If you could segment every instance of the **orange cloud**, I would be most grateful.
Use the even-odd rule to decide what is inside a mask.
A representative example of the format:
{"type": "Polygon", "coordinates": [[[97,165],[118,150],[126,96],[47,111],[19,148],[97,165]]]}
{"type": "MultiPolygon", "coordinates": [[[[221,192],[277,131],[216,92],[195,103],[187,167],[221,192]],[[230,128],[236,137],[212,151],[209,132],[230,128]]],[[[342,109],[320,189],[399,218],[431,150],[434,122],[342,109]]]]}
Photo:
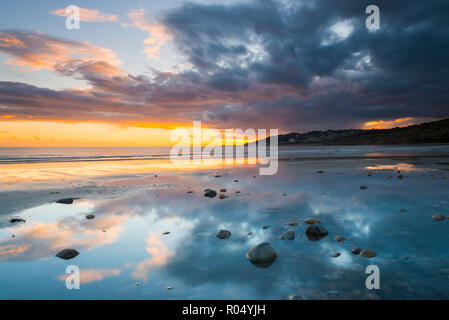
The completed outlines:
{"type": "MultiPolygon", "coordinates": [[[[93,9],[79,8],[80,12],[80,21],[91,22],[117,22],[119,21],[117,16],[112,14],[103,13],[96,9],[93,9]]],[[[51,14],[59,16],[66,17],[70,15],[71,14],[66,13],[66,9],[64,7],[63,9],[59,9],[51,12],[51,14]]]]}
{"type": "Polygon", "coordinates": [[[47,69],[61,72],[63,66],[69,67],[78,66],[91,70],[100,74],[118,74],[119,69],[116,67],[120,62],[115,53],[108,49],[96,46],[86,42],[64,40],[49,36],[39,32],[6,30],[7,31],[0,31],[0,53],[13,57],[3,63],[25,68],[28,67],[35,70],[47,69]]]}
{"type": "Polygon", "coordinates": [[[136,279],[142,279],[146,281],[148,277],[148,274],[152,268],[161,266],[165,265],[174,254],[174,252],[170,251],[162,242],[157,234],[150,234],[148,238],[146,239],[147,245],[146,251],[151,255],[151,258],[139,263],[133,272],[133,277],[136,279]]]}
{"type": "Polygon", "coordinates": [[[371,121],[367,122],[363,125],[363,129],[387,129],[397,127],[403,127],[413,125],[418,123],[418,119],[411,117],[407,117],[405,118],[399,118],[394,120],[390,120],[384,121],[385,120],[371,121]]]}
{"type": "MultiPolygon", "coordinates": [[[[167,42],[171,40],[171,36],[163,25],[156,23],[152,23],[147,20],[145,16],[145,9],[141,7],[142,8],[131,10],[128,16],[132,23],[131,22],[131,26],[138,28],[149,33],[150,37],[144,40],[145,48],[143,52],[146,54],[148,59],[158,59],[158,52],[167,42]]],[[[121,24],[126,27],[130,24],[121,24]]]]}

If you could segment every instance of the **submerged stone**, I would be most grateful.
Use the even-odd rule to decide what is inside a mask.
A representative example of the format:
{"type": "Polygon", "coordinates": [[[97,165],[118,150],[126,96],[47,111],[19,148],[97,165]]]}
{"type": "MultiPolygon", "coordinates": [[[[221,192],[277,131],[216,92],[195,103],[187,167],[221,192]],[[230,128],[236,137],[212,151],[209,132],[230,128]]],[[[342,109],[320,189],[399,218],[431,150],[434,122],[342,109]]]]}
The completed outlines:
{"type": "Polygon", "coordinates": [[[94,219],[95,217],[96,216],[92,214],[88,214],[87,216],[86,214],[86,219],[94,219]]]}

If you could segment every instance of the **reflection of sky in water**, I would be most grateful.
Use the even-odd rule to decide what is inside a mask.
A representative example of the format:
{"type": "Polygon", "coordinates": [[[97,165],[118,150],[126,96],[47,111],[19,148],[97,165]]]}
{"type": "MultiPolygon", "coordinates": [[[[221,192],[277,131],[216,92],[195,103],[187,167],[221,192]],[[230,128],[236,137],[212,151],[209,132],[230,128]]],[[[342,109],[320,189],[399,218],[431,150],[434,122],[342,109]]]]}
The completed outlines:
{"type": "MultiPolygon", "coordinates": [[[[381,272],[381,290],[374,293],[383,298],[449,298],[449,273],[439,272],[449,268],[449,253],[447,249],[449,221],[438,223],[430,219],[433,213],[449,214],[447,180],[440,179],[444,171],[433,172],[439,179],[430,179],[431,173],[404,169],[404,179],[397,179],[394,167],[383,170],[365,169],[327,169],[322,175],[293,163],[282,164],[277,175],[251,177],[257,173],[255,168],[225,168],[218,179],[211,174],[161,175],[161,185],[168,184],[172,188],[149,189],[127,198],[97,202],[93,199],[77,200],[74,205],[48,204],[26,210],[16,215],[28,221],[18,225],[2,224],[0,231],[0,298],[62,298],[173,299],[281,299],[292,293],[311,299],[327,298],[354,299],[367,298],[372,291],[365,290],[365,268],[370,264],[378,265],[381,272]],[[245,253],[255,245],[269,240],[279,256],[273,265],[266,269],[257,268],[246,259],[245,253]],[[310,242],[304,235],[306,226],[302,221],[308,217],[319,218],[330,234],[322,241],[310,242]],[[66,290],[64,281],[65,268],[73,263],[81,268],[81,290],[66,290]],[[225,189],[230,198],[224,200],[203,198],[202,190],[206,188],[225,189]],[[54,257],[55,253],[64,248],[74,248],[81,253],[75,259],[66,261],[54,257]],[[349,252],[355,246],[372,249],[379,255],[373,259],[364,259],[349,252]],[[282,241],[277,237],[289,228],[298,231],[295,241],[282,241]],[[219,240],[214,236],[221,228],[232,231],[231,239],[219,240]],[[334,240],[336,234],[348,239],[343,244],[334,240]],[[86,212],[95,214],[95,220],[85,220],[86,212]],[[297,227],[287,226],[292,219],[300,222],[297,227]],[[337,259],[328,256],[335,252],[342,253],[337,259]],[[358,189],[361,184],[368,186],[367,190],[358,189]]],[[[129,180],[119,180],[111,186],[133,182],[129,180]]]]}

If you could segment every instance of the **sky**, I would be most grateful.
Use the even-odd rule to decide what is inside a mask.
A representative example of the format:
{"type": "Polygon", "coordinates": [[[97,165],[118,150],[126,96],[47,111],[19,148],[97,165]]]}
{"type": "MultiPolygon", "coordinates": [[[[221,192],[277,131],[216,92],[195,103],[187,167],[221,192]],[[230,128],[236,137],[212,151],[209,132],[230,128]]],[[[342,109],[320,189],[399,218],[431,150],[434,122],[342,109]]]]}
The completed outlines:
{"type": "Polygon", "coordinates": [[[61,0],[31,1],[0,1],[0,146],[162,146],[174,144],[169,140],[171,129],[192,127],[192,121],[201,121],[204,127],[222,130],[228,128],[278,129],[281,133],[317,130],[359,128],[386,128],[407,125],[449,117],[449,54],[449,2],[445,0],[421,1],[307,0],[207,1],[155,0],[151,1],[61,0]],[[365,8],[372,3],[380,7],[380,30],[367,30],[365,8]],[[80,29],[66,29],[66,8],[69,4],[80,7],[80,29]]]}

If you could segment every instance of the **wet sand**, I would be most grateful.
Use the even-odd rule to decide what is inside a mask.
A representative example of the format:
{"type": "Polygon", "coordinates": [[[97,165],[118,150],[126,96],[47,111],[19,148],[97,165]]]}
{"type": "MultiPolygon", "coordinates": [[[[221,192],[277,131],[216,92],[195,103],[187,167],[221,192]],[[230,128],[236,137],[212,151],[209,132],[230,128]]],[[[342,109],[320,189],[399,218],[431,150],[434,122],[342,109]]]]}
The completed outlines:
{"type": "Polygon", "coordinates": [[[113,299],[284,299],[292,294],[308,299],[449,299],[449,253],[446,248],[449,220],[437,222],[431,218],[434,213],[449,216],[449,162],[446,156],[405,158],[394,155],[380,158],[298,159],[282,159],[276,176],[258,176],[258,166],[223,166],[215,164],[206,167],[170,168],[166,162],[127,161],[127,164],[110,162],[100,164],[37,164],[30,170],[30,164],[12,165],[2,177],[0,228],[0,298],[113,299]],[[259,268],[248,261],[245,254],[260,242],[270,242],[277,254],[277,259],[267,268],[259,268]],[[305,218],[318,218],[330,234],[318,241],[309,241],[306,234],[305,218]],[[72,263],[81,268],[81,289],[74,291],[65,289],[65,268],[72,263]],[[378,265],[381,273],[381,290],[367,290],[365,286],[365,268],[371,264],[378,265]],[[53,255],[65,248],[75,248],[81,254],[70,260],[61,260],[53,255]],[[376,251],[377,257],[366,258],[350,253],[355,246],[376,251]],[[206,198],[202,195],[207,187],[229,197],[206,198]],[[278,236],[292,229],[296,236],[294,240],[281,240],[278,236]],[[80,198],[69,205],[54,203],[58,198],[80,198]],[[216,234],[222,229],[232,231],[228,239],[217,239],[216,234]],[[10,223],[11,217],[24,218],[25,223],[10,223]],[[345,242],[335,241],[335,236],[345,237],[345,242]],[[95,219],[86,219],[87,214],[95,215],[95,219]]]}

